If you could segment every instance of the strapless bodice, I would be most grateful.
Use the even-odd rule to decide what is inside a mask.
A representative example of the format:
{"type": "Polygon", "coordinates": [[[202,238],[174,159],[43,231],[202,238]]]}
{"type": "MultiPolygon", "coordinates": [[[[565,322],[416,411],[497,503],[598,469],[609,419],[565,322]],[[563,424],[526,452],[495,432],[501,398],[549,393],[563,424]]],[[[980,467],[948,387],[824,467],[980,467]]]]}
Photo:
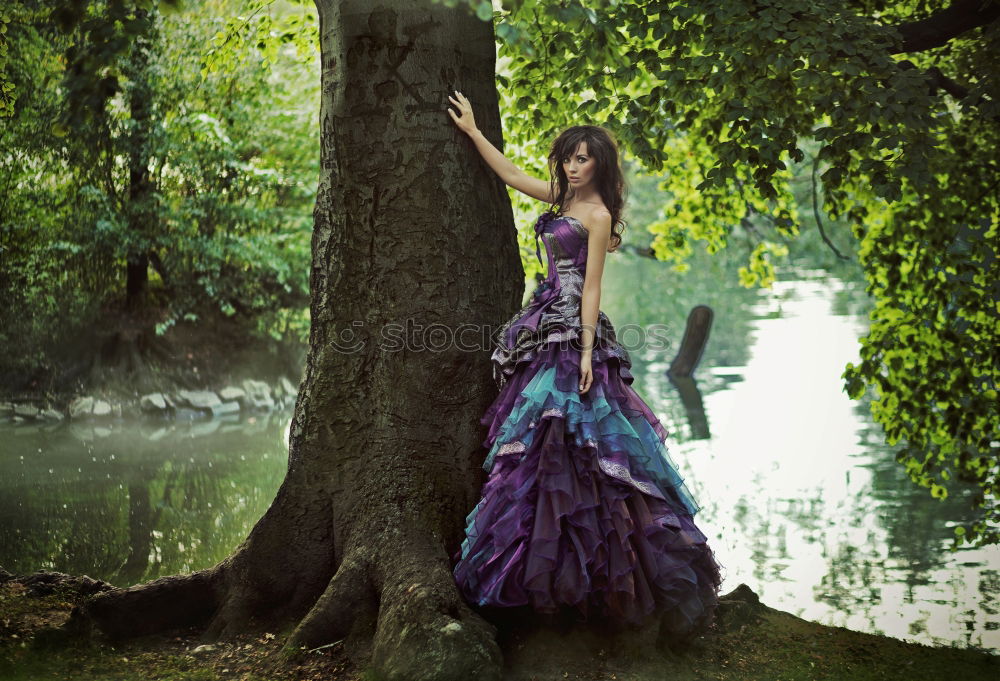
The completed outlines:
{"type": "Polygon", "coordinates": [[[569,216],[555,217],[550,211],[540,217],[535,225],[536,243],[536,255],[542,264],[538,240],[544,241],[548,258],[548,274],[562,275],[566,271],[574,271],[582,275],[585,271],[588,249],[589,232],[577,218],[569,216]]]}
{"type": "MultiPolygon", "coordinates": [[[[536,254],[543,263],[538,242],[545,243],[547,275],[534,290],[530,302],[500,328],[492,357],[495,378],[501,387],[513,372],[516,364],[533,358],[541,343],[557,341],[564,342],[565,351],[580,353],[579,340],[582,331],[580,313],[588,249],[589,232],[578,219],[568,216],[558,216],[547,210],[535,223],[536,254]]],[[[613,326],[603,311],[599,311],[592,361],[597,362],[618,358],[622,378],[631,384],[632,376],[627,369],[632,365],[627,351],[617,340],[613,326]]]]}

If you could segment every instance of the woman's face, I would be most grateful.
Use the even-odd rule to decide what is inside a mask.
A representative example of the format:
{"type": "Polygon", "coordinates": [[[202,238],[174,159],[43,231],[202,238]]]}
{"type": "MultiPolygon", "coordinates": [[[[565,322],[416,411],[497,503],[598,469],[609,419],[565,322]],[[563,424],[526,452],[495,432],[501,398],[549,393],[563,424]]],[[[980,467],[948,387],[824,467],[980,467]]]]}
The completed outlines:
{"type": "Polygon", "coordinates": [[[595,171],[595,160],[587,152],[587,143],[584,141],[579,144],[574,155],[561,160],[563,170],[565,173],[569,182],[569,186],[572,190],[577,191],[591,182],[595,171]]]}

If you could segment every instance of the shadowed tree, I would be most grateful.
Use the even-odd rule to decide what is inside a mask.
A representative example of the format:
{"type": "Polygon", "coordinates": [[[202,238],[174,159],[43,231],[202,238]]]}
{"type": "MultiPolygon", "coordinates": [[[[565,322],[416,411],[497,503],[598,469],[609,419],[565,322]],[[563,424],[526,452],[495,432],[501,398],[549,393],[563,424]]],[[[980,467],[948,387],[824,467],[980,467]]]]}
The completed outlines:
{"type": "Polygon", "coordinates": [[[288,473],[272,505],[236,552],[212,568],[99,594],[73,615],[76,625],[91,623],[112,637],[147,634],[178,626],[204,625],[204,640],[224,638],[249,630],[291,630],[288,650],[346,639],[349,650],[390,678],[497,678],[500,659],[494,628],[461,601],[451,573],[449,555],[461,544],[464,514],[474,505],[481,481],[481,434],[478,418],[494,396],[487,351],[490,331],[517,309],[524,283],[506,189],[447,118],[447,92],[459,88],[482,106],[477,115],[484,133],[501,148],[492,27],[469,12],[428,2],[320,0],[319,9],[322,61],[321,170],[312,243],[310,349],[290,432],[288,473]]]}

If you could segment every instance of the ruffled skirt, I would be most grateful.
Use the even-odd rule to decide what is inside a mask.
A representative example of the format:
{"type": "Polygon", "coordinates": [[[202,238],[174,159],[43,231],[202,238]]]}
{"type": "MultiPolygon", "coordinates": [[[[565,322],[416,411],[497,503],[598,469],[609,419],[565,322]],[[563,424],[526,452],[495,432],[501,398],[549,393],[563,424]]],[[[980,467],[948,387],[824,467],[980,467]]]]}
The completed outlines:
{"type": "Polygon", "coordinates": [[[572,607],[586,620],[595,617],[621,624],[640,624],[657,611],[672,630],[682,634],[702,628],[712,619],[721,580],[720,567],[693,517],[698,509],[663,444],[669,434],[631,386],[632,377],[618,359],[595,350],[592,365],[594,380],[586,395],[579,392],[579,352],[567,348],[565,343],[544,343],[516,368],[480,421],[489,427],[484,468],[490,473],[479,502],[467,517],[466,535],[452,571],[465,600],[480,606],[505,607],[528,606],[546,614],[572,607]]]}

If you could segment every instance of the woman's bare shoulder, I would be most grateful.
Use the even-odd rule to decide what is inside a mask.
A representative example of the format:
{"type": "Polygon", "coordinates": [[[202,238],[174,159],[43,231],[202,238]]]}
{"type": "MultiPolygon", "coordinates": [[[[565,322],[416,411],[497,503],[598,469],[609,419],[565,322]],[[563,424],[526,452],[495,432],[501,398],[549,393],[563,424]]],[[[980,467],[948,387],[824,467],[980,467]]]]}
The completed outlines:
{"type": "Polygon", "coordinates": [[[611,214],[602,202],[598,203],[580,204],[579,209],[580,219],[584,226],[589,232],[597,229],[610,228],[612,218],[611,214]]]}

